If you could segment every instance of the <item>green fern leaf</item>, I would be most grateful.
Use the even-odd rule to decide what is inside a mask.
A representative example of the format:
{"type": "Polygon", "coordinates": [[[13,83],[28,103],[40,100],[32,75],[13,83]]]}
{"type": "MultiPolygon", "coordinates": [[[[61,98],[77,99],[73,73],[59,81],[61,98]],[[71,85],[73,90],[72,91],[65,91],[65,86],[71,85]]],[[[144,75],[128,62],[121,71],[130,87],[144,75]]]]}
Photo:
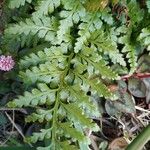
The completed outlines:
{"type": "Polygon", "coordinates": [[[88,44],[90,43],[92,48],[95,48],[99,51],[104,53],[105,54],[109,55],[111,60],[112,60],[113,63],[118,63],[123,66],[126,66],[126,63],[124,59],[122,54],[121,54],[117,48],[117,46],[116,42],[114,42],[111,38],[106,35],[103,30],[99,30],[91,34],[91,36],[89,40],[88,39],[88,44]]]}
{"type": "MultiPolygon", "coordinates": [[[[87,55],[89,55],[89,54],[84,52],[86,52],[86,50],[84,51],[83,52],[85,55],[84,55],[80,54],[79,57],[80,57],[87,62],[84,63],[87,63],[93,66],[95,69],[96,70],[93,74],[96,72],[100,74],[101,74],[102,78],[114,79],[118,77],[116,73],[112,71],[110,67],[106,66],[105,60],[104,62],[100,57],[98,61],[96,56],[92,56],[92,54],[96,54],[94,53],[93,52],[90,57],[88,56],[84,56],[87,55]]],[[[92,52],[92,50],[90,51],[92,52]]]]}
{"type": "Polygon", "coordinates": [[[78,108],[75,104],[62,104],[63,106],[67,111],[71,116],[72,114],[72,118],[69,118],[74,120],[72,121],[79,122],[85,127],[93,128],[94,126],[94,125],[91,120],[86,117],[82,112],[82,110],[78,108]]]}
{"type": "Polygon", "coordinates": [[[76,0],[69,0],[71,1],[66,0],[62,0],[62,4],[64,5],[64,9],[66,10],[61,11],[60,16],[62,19],[61,18],[60,23],[59,30],[57,32],[57,37],[59,41],[60,44],[63,41],[68,42],[68,38],[71,27],[73,27],[74,22],[75,23],[77,24],[80,20],[80,18],[85,16],[85,10],[83,6],[82,6],[80,1],[76,0]]]}
{"type": "Polygon", "coordinates": [[[31,106],[33,107],[39,104],[42,105],[40,104],[48,103],[46,104],[50,103],[50,104],[54,102],[55,100],[55,94],[56,90],[52,90],[45,84],[39,84],[39,89],[33,89],[32,92],[26,92],[25,91],[24,96],[19,96],[17,100],[16,98],[13,102],[8,103],[8,106],[12,107],[16,107],[31,106]]]}
{"type": "Polygon", "coordinates": [[[106,8],[102,11],[101,12],[101,19],[109,25],[112,25],[114,22],[111,12],[111,9],[107,8],[106,8]]]}
{"type": "Polygon", "coordinates": [[[77,38],[77,42],[75,44],[74,50],[77,54],[87,42],[87,39],[89,39],[91,35],[91,32],[95,32],[94,31],[101,28],[102,24],[102,22],[100,18],[101,14],[102,13],[88,13],[87,15],[86,13],[86,17],[85,15],[83,19],[82,17],[82,22],[79,26],[79,33],[78,31],[79,38],[77,38]]]}
{"type": "Polygon", "coordinates": [[[92,91],[94,92],[98,92],[97,93],[100,97],[104,96],[104,97],[113,99],[114,98],[112,93],[108,90],[107,86],[100,81],[101,80],[96,79],[95,80],[89,81],[88,80],[88,84],[92,87],[92,91]]]}
{"type": "Polygon", "coordinates": [[[76,41],[74,51],[77,53],[81,50],[83,46],[87,44],[87,40],[91,37],[91,33],[98,31],[99,31],[99,30],[102,26],[103,22],[101,21],[104,20],[107,24],[112,25],[113,23],[113,19],[111,15],[109,14],[110,10],[108,9],[107,9],[102,12],[90,13],[86,13],[86,15],[85,16],[81,18],[82,23],[79,26],[79,30],[78,34],[79,36],[77,39],[77,43],[76,41]]]}
{"type": "Polygon", "coordinates": [[[39,109],[38,108],[37,113],[33,113],[26,118],[26,122],[33,122],[38,121],[42,123],[44,120],[49,121],[52,119],[52,110],[49,110],[39,109]]]}
{"type": "Polygon", "coordinates": [[[60,6],[60,0],[42,0],[40,1],[39,2],[37,9],[36,7],[37,12],[36,10],[35,14],[40,16],[44,15],[48,15],[48,14],[53,12],[56,8],[60,6]]]}
{"type": "Polygon", "coordinates": [[[49,128],[51,129],[41,129],[41,132],[37,133],[33,133],[33,136],[26,138],[25,141],[35,143],[38,141],[43,141],[45,139],[49,139],[51,136],[51,130],[53,129],[49,128]]]}
{"type": "Polygon", "coordinates": [[[55,81],[55,79],[58,80],[56,79],[60,79],[59,78],[61,71],[56,68],[56,66],[51,64],[51,62],[47,62],[44,64],[40,64],[39,67],[34,66],[34,68],[33,66],[30,71],[30,69],[26,70],[26,72],[20,72],[20,77],[24,78],[24,79],[28,77],[28,81],[27,79],[26,81],[34,83],[38,81],[41,82],[50,83],[51,81],[55,81]]]}
{"type": "Polygon", "coordinates": [[[67,123],[64,123],[58,124],[59,128],[63,130],[65,133],[66,134],[67,134],[74,139],[78,140],[79,141],[83,141],[84,139],[84,135],[80,132],[75,129],[76,128],[71,127],[71,123],[70,125],[67,121],[67,123]]]}
{"type": "Polygon", "coordinates": [[[46,48],[42,51],[38,51],[37,54],[33,53],[29,54],[29,56],[26,56],[22,58],[19,64],[19,65],[21,69],[28,68],[31,66],[33,66],[37,65],[41,63],[42,64],[46,62],[51,62],[53,60],[57,59],[57,60],[59,59],[63,61],[64,60],[68,57],[67,55],[63,55],[61,51],[61,47],[58,47],[54,46],[50,48],[46,48]]]}
{"type": "Polygon", "coordinates": [[[10,0],[9,5],[10,8],[14,9],[15,8],[19,8],[21,6],[25,5],[26,2],[31,3],[33,1],[31,0],[10,0]]]}
{"type": "Polygon", "coordinates": [[[65,150],[70,150],[68,149],[73,150],[77,150],[79,149],[74,146],[72,144],[71,146],[69,142],[65,141],[66,142],[61,142],[59,143],[62,149],[65,150]]]}
{"type": "Polygon", "coordinates": [[[125,66],[130,63],[130,73],[134,73],[137,66],[137,52],[136,48],[138,44],[130,39],[134,38],[141,42],[137,43],[143,47],[149,49],[150,42],[149,37],[149,27],[141,26],[142,21],[146,14],[147,10],[140,8],[136,0],[131,0],[126,2],[121,1],[117,7],[122,7],[121,12],[117,10],[112,10],[111,3],[115,4],[120,1],[113,0],[109,4],[108,0],[40,0],[36,1],[26,0],[13,0],[10,3],[11,8],[23,6],[27,1],[29,7],[32,11],[31,18],[25,19],[23,17],[21,22],[17,23],[19,19],[15,19],[16,23],[8,25],[8,28],[4,31],[8,41],[16,41],[19,43],[19,53],[22,57],[19,63],[20,75],[25,85],[27,85],[27,90],[24,95],[20,96],[8,104],[9,107],[30,107],[36,110],[26,117],[26,122],[40,122],[42,125],[47,124],[45,129],[41,129],[41,132],[34,133],[30,138],[27,138],[27,142],[35,142],[48,140],[48,144],[46,141],[45,147],[39,147],[38,150],[51,150],[89,149],[90,141],[89,137],[84,135],[85,129],[88,128],[93,131],[97,131],[98,127],[90,118],[94,116],[100,116],[95,97],[104,97],[107,99],[114,99],[115,95],[110,91],[105,81],[109,82],[118,78],[114,65],[125,66]],[[21,45],[24,48],[26,44],[28,51],[20,50],[21,45]],[[133,33],[138,26],[139,30],[137,34],[133,33]],[[37,47],[31,46],[36,42],[37,47]],[[133,37],[139,34],[139,38],[133,37]],[[91,96],[88,95],[90,90],[91,96]],[[120,16],[116,16],[118,12],[120,16]],[[88,11],[91,9],[93,12],[88,11]],[[130,24],[124,24],[128,22],[130,24]]]}
{"type": "Polygon", "coordinates": [[[148,0],[146,2],[148,10],[149,14],[150,12],[150,1],[148,0]]]}
{"type": "Polygon", "coordinates": [[[130,67],[130,74],[134,73],[134,72],[136,69],[137,65],[137,61],[136,50],[134,46],[130,45],[125,44],[127,45],[123,48],[122,52],[128,52],[126,57],[129,59],[130,67]]]}
{"type": "Polygon", "coordinates": [[[69,86],[68,88],[70,92],[71,95],[77,99],[76,102],[80,108],[81,107],[85,108],[91,113],[93,112],[91,112],[94,108],[95,110],[94,114],[96,115],[97,113],[96,114],[96,109],[94,103],[92,103],[92,100],[91,102],[90,97],[85,94],[81,89],[80,94],[80,95],[76,92],[78,91],[76,90],[81,88],[79,84],[77,84],[73,86],[69,86]]]}
{"type": "Polygon", "coordinates": [[[129,11],[128,14],[131,20],[130,20],[132,25],[133,25],[138,22],[140,22],[143,18],[143,11],[144,10],[140,9],[140,7],[136,1],[137,0],[131,0],[128,4],[127,6],[129,11]]]}
{"type": "Polygon", "coordinates": [[[134,45],[134,43],[131,43],[130,38],[131,38],[132,30],[133,29],[131,25],[129,28],[128,28],[124,26],[120,26],[122,27],[119,27],[116,31],[119,37],[118,39],[118,43],[120,43],[124,45],[124,46],[122,50],[122,52],[126,54],[126,58],[128,58],[128,61],[130,65],[130,74],[134,73],[135,69],[136,71],[137,63],[137,58],[136,49],[134,45]]]}
{"type": "Polygon", "coordinates": [[[18,24],[13,25],[15,26],[9,27],[10,28],[6,29],[5,34],[12,35],[20,35],[24,34],[24,36],[32,35],[33,36],[37,34],[39,38],[43,38],[47,41],[52,41],[50,42],[56,43],[56,33],[57,27],[58,27],[56,18],[52,17],[51,19],[48,17],[44,17],[40,18],[36,17],[31,18],[33,19],[26,19],[26,21],[25,22],[21,22],[18,24]]]}
{"type": "Polygon", "coordinates": [[[150,28],[146,28],[142,29],[142,31],[139,36],[138,39],[140,42],[141,40],[141,44],[147,47],[147,50],[150,51],[150,28]]]}

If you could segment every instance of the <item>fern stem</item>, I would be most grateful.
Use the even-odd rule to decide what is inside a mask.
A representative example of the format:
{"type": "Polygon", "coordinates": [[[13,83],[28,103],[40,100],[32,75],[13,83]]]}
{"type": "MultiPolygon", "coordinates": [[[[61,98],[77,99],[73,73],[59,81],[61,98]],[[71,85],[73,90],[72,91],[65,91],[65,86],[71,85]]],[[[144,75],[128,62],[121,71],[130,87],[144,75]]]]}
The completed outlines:
{"type": "MultiPolygon", "coordinates": [[[[64,80],[67,74],[69,69],[70,69],[71,61],[74,55],[74,53],[71,53],[68,60],[68,65],[64,71],[61,77],[61,83],[58,90],[56,94],[56,100],[55,105],[53,109],[54,110],[53,114],[53,118],[52,129],[53,127],[52,134],[52,143],[56,143],[56,137],[57,123],[57,112],[59,108],[59,104],[61,103],[59,96],[59,92],[60,92],[64,85],[64,80]]],[[[57,146],[53,145],[54,148],[57,148],[55,147],[57,146]]]]}
{"type": "MultiPolygon", "coordinates": [[[[53,128],[52,133],[52,143],[55,144],[56,138],[56,132],[57,126],[56,128],[57,124],[57,112],[59,105],[59,90],[57,93],[55,106],[54,107],[53,119],[52,128],[53,128]]],[[[52,146],[55,148],[55,145],[52,146]]]]}
{"type": "Polygon", "coordinates": [[[138,74],[126,75],[121,77],[122,80],[126,80],[132,77],[139,78],[149,78],[150,77],[150,73],[136,73],[138,74]]]}
{"type": "Polygon", "coordinates": [[[61,89],[64,83],[64,78],[65,78],[67,74],[69,69],[70,69],[71,61],[74,55],[74,53],[71,53],[68,59],[68,65],[64,71],[63,75],[62,73],[61,82],[62,80],[60,88],[61,89]]]}

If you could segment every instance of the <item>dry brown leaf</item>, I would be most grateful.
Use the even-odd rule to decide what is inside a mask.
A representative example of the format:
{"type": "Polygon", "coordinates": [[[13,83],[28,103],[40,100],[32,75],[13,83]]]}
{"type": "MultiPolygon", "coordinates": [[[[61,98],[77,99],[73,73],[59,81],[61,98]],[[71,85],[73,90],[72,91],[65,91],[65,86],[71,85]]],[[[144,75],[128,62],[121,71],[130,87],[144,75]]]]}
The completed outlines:
{"type": "Polygon", "coordinates": [[[108,4],[110,2],[107,0],[89,0],[86,4],[86,9],[89,11],[96,11],[104,9],[108,4]]]}
{"type": "Polygon", "coordinates": [[[127,147],[128,143],[127,142],[123,137],[121,137],[114,139],[109,145],[108,150],[123,150],[127,147]]]}

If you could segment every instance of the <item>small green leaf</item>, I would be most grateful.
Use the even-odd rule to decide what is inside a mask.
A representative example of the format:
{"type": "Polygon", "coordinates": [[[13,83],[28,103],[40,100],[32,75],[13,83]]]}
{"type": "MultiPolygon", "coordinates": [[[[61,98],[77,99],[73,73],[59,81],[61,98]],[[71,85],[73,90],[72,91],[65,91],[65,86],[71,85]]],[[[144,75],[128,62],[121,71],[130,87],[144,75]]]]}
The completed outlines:
{"type": "Polygon", "coordinates": [[[146,87],[143,81],[139,79],[135,78],[130,78],[128,81],[128,89],[133,96],[142,98],[145,97],[146,97],[146,87]]]}
{"type": "Polygon", "coordinates": [[[5,125],[8,121],[4,114],[2,113],[0,113],[0,126],[1,126],[5,125]]]}
{"type": "Polygon", "coordinates": [[[150,78],[144,78],[143,81],[146,87],[146,101],[148,105],[150,102],[150,78]]]}
{"type": "Polygon", "coordinates": [[[110,101],[112,100],[107,100],[105,104],[105,108],[107,113],[111,116],[118,116],[120,113],[116,108],[114,104],[115,102],[110,101]]]}

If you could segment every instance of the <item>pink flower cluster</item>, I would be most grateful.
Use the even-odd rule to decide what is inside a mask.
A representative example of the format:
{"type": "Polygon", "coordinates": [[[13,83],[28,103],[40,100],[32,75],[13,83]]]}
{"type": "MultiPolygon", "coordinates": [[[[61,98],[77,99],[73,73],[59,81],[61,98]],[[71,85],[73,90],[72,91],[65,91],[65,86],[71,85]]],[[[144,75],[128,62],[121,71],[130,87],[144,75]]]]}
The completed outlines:
{"type": "Polygon", "coordinates": [[[14,67],[15,63],[12,57],[13,56],[7,56],[1,55],[0,58],[0,70],[5,71],[9,71],[14,67]]]}

